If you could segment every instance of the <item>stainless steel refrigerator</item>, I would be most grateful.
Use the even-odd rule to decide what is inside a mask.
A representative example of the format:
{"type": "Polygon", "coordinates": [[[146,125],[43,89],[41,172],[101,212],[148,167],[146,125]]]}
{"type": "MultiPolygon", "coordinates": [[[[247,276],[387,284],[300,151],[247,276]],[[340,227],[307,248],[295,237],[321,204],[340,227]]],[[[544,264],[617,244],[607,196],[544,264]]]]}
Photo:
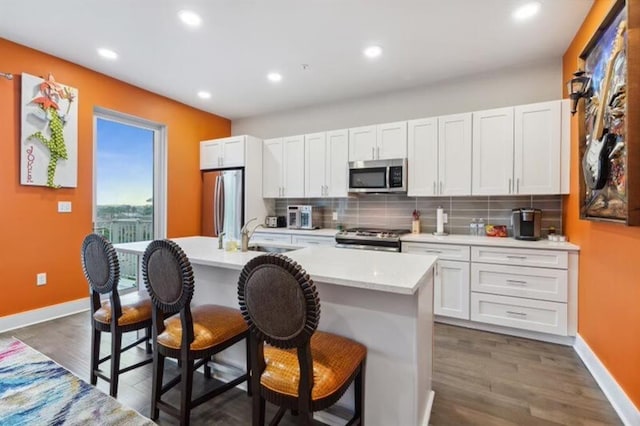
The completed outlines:
{"type": "Polygon", "coordinates": [[[202,235],[215,237],[224,232],[227,239],[240,240],[240,230],[244,222],[244,169],[228,169],[222,170],[207,171],[202,173],[203,182],[202,205],[202,235]]]}

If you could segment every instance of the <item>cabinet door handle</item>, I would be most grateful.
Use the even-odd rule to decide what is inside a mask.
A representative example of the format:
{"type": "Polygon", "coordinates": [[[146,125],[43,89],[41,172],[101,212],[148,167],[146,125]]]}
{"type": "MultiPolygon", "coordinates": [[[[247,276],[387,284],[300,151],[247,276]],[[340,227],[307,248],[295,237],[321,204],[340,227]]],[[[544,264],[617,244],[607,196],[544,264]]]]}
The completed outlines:
{"type": "Polygon", "coordinates": [[[506,281],[508,284],[522,286],[526,286],[528,282],[520,280],[515,280],[507,279],[506,281]]]}
{"type": "Polygon", "coordinates": [[[517,178],[516,183],[516,189],[517,187],[516,193],[519,194],[519,184],[520,178],[517,178]]]}
{"type": "Polygon", "coordinates": [[[328,185],[325,185],[325,196],[326,196],[330,195],[328,193],[328,185]]]}
{"type": "Polygon", "coordinates": [[[507,311],[505,312],[509,315],[521,317],[526,317],[527,315],[527,314],[523,312],[511,311],[507,311]]]}
{"type": "Polygon", "coordinates": [[[373,147],[371,148],[372,152],[372,159],[375,159],[375,148],[373,147]]]}
{"type": "Polygon", "coordinates": [[[377,159],[380,159],[380,147],[378,147],[376,148],[377,152],[377,159]]]}
{"type": "Polygon", "coordinates": [[[508,255],[507,255],[506,257],[509,259],[516,259],[523,260],[528,258],[525,256],[508,255]]]}
{"type": "Polygon", "coordinates": [[[509,178],[508,183],[508,193],[511,194],[512,192],[512,180],[513,179],[509,178]]]}
{"type": "Polygon", "coordinates": [[[425,249],[426,250],[422,250],[427,253],[432,253],[441,254],[442,252],[441,250],[425,249]]]}
{"type": "Polygon", "coordinates": [[[308,244],[316,245],[320,244],[319,242],[315,241],[307,241],[308,244]]]}
{"type": "Polygon", "coordinates": [[[433,181],[433,195],[436,195],[436,183],[437,182],[433,181]]]}
{"type": "Polygon", "coordinates": [[[439,195],[442,195],[443,193],[443,183],[444,182],[440,181],[440,191],[439,195]]]}

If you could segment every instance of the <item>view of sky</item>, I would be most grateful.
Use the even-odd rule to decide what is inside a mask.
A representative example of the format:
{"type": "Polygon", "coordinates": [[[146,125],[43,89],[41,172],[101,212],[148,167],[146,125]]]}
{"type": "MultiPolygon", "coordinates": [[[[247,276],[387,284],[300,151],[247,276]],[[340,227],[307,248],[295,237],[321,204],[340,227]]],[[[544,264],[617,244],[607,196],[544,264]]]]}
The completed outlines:
{"type": "Polygon", "coordinates": [[[97,123],[97,157],[96,161],[97,185],[97,205],[115,205],[119,204],[140,205],[147,204],[147,200],[153,197],[153,131],[98,118],[97,123]]]}

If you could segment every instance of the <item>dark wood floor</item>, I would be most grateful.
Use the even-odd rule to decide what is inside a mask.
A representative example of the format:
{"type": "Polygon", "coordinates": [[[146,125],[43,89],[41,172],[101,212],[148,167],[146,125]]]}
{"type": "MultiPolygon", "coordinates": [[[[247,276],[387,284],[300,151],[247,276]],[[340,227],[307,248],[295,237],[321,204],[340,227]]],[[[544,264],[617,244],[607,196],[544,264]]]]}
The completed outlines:
{"type": "MultiPolygon", "coordinates": [[[[573,350],[573,348],[445,325],[436,324],[433,387],[436,393],[430,424],[437,425],[617,425],[622,424],[601,391],[573,350]]],[[[87,381],[89,376],[90,331],[89,312],[74,315],[12,331],[0,336],[14,336],[43,353],[87,381]]],[[[195,409],[192,414],[192,425],[250,425],[250,400],[244,392],[235,389],[195,409]]],[[[151,380],[151,365],[121,375],[118,399],[148,417],[151,380]]],[[[124,362],[130,362],[144,355],[143,350],[133,349],[124,362]]],[[[178,424],[174,419],[162,413],[158,423],[162,425],[178,424]]],[[[280,423],[284,426],[296,424],[296,418],[289,415],[280,423]]],[[[168,393],[169,398],[177,403],[178,392],[173,390],[168,393]]],[[[104,354],[108,353],[109,339],[108,334],[103,341],[104,354]]],[[[207,386],[207,382],[199,376],[195,386],[207,386]]],[[[107,384],[99,380],[98,388],[108,392],[107,384]]],[[[268,414],[273,415],[275,408],[268,406],[268,414]]],[[[167,373],[172,374],[172,367],[168,366],[167,373]]]]}

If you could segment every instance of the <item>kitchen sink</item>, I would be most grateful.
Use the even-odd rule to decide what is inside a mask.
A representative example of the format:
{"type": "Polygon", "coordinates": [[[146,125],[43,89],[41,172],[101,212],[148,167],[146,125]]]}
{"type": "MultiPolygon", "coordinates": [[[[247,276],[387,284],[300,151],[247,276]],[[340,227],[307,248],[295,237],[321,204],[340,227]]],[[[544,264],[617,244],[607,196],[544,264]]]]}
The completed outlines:
{"type": "Polygon", "coordinates": [[[289,248],[273,246],[253,245],[255,246],[251,246],[247,249],[250,251],[254,251],[268,253],[284,253],[289,252],[295,250],[294,248],[289,248]]]}

